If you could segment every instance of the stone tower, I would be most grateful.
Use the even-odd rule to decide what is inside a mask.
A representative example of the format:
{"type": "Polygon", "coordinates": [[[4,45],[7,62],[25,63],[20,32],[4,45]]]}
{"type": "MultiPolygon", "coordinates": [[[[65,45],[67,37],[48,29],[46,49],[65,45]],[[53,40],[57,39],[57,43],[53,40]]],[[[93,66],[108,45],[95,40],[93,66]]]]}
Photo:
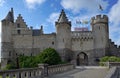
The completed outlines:
{"type": "Polygon", "coordinates": [[[6,65],[7,64],[11,61],[13,53],[13,51],[12,46],[13,48],[12,43],[12,29],[14,25],[14,21],[13,8],[11,8],[11,11],[9,11],[6,17],[4,17],[6,18],[2,20],[2,39],[1,44],[2,42],[1,53],[1,63],[2,61],[1,65],[2,67],[0,68],[4,68],[6,65]]]}
{"type": "Polygon", "coordinates": [[[106,15],[100,16],[102,15],[97,15],[97,16],[92,18],[91,20],[91,24],[94,38],[94,42],[95,54],[96,52],[95,57],[99,58],[106,55],[106,54],[108,50],[109,44],[108,45],[109,37],[108,22],[108,17],[106,15]]]}
{"type": "Polygon", "coordinates": [[[68,51],[65,50],[71,49],[71,22],[69,21],[68,20],[64,11],[65,10],[62,10],[58,20],[56,23],[56,34],[57,40],[56,38],[57,42],[57,50],[59,50],[58,53],[60,50],[60,52],[64,52],[63,54],[60,54],[61,55],[64,57],[66,55],[62,55],[65,54],[67,53],[64,53],[68,51]],[[61,50],[62,50],[63,51],[61,51],[61,50]]]}

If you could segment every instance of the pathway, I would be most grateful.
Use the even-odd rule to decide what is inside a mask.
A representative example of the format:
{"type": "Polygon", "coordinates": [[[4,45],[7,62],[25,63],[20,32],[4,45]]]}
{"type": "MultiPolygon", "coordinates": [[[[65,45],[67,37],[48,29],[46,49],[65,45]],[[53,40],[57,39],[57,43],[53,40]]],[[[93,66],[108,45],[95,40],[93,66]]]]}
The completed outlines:
{"type": "Polygon", "coordinates": [[[84,67],[80,68],[82,67],[77,67],[77,68],[71,71],[70,71],[63,73],[54,75],[50,77],[47,78],[104,78],[106,75],[108,71],[108,68],[98,67],[84,67]]]}

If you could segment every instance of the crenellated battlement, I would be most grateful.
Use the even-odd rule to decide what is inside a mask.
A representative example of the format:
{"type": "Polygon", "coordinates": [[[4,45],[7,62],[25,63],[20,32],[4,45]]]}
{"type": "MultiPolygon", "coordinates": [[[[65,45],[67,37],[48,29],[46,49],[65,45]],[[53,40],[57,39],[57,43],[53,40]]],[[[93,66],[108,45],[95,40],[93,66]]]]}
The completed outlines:
{"type": "Polygon", "coordinates": [[[110,47],[120,49],[120,46],[116,45],[111,39],[109,39],[110,47]]]}
{"type": "Polygon", "coordinates": [[[92,25],[99,23],[108,23],[108,16],[106,15],[96,15],[96,16],[91,18],[91,25],[92,25]]]}
{"type": "Polygon", "coordinates": [[[84,40],[93,39],[93,35],[91,31],[86,31],[82,32],[78,31],[73,31],[75,32],[71,32],[73,33],[71,34],[73,39],[77,39],[84,40]]]}

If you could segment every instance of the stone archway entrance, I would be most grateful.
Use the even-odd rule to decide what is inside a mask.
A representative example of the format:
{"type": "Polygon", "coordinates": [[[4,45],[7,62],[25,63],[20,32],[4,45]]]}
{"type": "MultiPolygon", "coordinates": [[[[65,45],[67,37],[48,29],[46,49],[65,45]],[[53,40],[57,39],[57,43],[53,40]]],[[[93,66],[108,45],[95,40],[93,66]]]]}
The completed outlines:
{"type": "Polygon", "coordinates": [[[88,57],[86,53],[82,52],[78,54],[77,57],[76,62],[78,67],[79,66],[83,66],[88,65],[88,57]]]}

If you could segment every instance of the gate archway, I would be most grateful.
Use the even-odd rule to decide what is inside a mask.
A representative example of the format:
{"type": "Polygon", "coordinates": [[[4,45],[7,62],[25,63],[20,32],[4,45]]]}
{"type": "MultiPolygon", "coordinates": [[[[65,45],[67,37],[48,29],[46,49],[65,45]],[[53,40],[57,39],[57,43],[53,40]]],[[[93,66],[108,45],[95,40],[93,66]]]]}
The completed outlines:
{"type": "Polygon", "coordinates": [[[88,65],[88,57],[86,53],[82,52],[78,54],[77,57],[76,62],[78,67],[79,66],[83,66],[88,65]]]}

